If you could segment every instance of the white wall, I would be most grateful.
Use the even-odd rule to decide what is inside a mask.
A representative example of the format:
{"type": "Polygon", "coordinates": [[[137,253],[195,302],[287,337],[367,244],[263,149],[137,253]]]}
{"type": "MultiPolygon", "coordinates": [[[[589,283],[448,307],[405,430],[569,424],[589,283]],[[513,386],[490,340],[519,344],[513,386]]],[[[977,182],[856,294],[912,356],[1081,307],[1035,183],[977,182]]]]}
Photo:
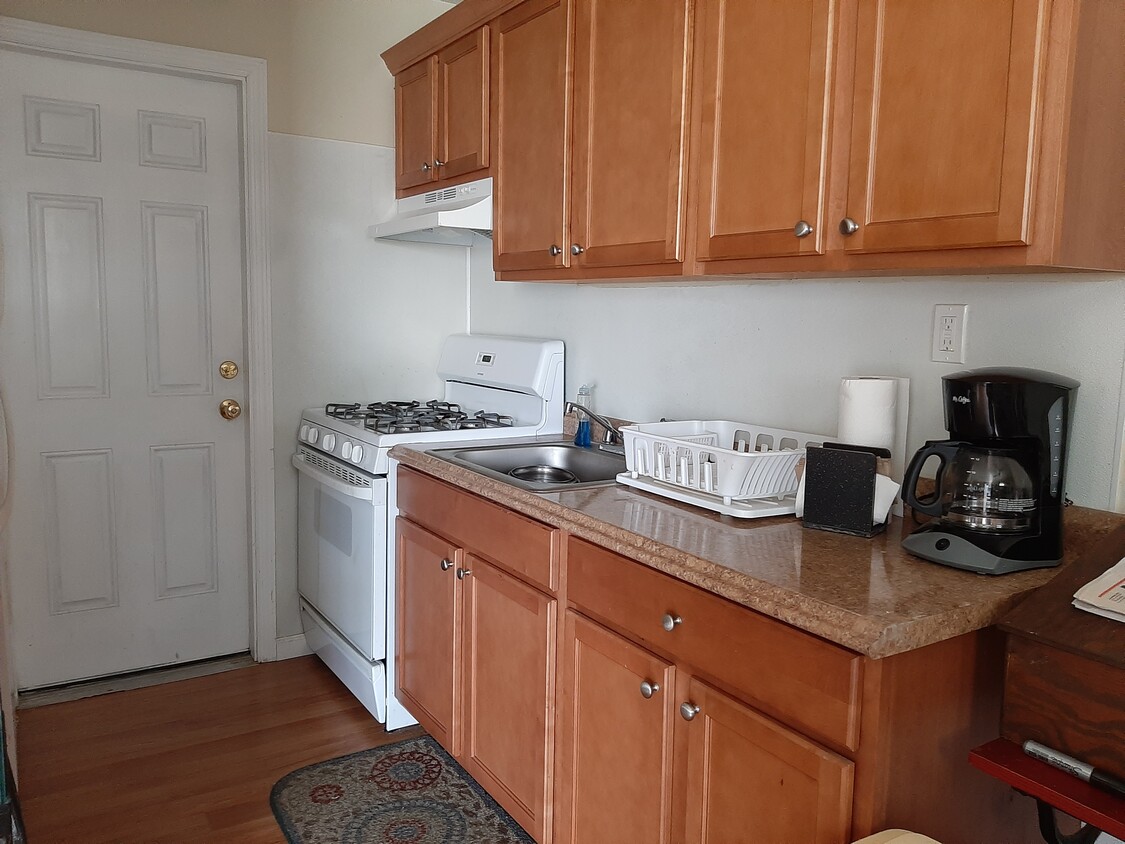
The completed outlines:
{"type": "Polygon", "coordinates": [[[466,253],[462,248],[412,245],[366,238],[366,226],[388,214],[393,200],[393,149],[271,133],[269,143],[274,374],[277,606],[278,637],[300,633],[296,585],[296,470],[290,465],[301,408],[332,402],[432,396],[441,392],[435,370],[442,340],[449,334],[466,330],[466,253]]]}
{"type": "Polygon", "coordinates": [[[713,282],[658,286],[495,283],[488,248],[472,248],[471,319],[473,331],[556,336],[566,341],[568,396],[584,381],[595,383],[594,407],[612,416],[640,421],[668,418],[727,418],[825,434],[835,432],[839,378],[868,373],[911,377],[909,454],[926,440],[944,438],[940,376],[965,368],[999,365],[1027,366],[1056,372],[1080,379],[1066,487],[1070,498],[1087,507],[1110,508],[1116,487],[1125,340],[1125,276],[1008,276],[894,279],[713,282]],[[939,364],[929,361],[934,303],[968,303],[966,365],[939,364]]]}

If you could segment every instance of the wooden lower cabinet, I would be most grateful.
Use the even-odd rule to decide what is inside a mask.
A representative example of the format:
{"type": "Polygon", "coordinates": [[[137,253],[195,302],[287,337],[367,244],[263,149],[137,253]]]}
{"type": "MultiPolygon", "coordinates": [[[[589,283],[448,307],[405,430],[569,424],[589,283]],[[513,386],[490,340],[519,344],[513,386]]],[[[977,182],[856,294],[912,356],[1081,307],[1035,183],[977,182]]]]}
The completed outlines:
{"type": "Polygon", "coordinates": [[[567,842],[613,841],[617,844],[678,844],[672,823],[672,779],[675,667],[637,645],[570,610],[566,614],[561,661],[558,776],[558,839],[567,842]]]}
{"type": "Polygon", "coordinates": [[[689,678],[681,717],[692,716],[676,727],[687,735],[686,826],[681,840],[687,844],[710,842],[791,842],[795,844],[837,844],[850,839],[853,765],[850,761],[823,748],[696,679],[689,678]]]}
{"type": "Polygon", "coordinates": [[[402,517],[397,520],[397,594],[396,693],[403,706],[436,738],[524,829],[542,844],[550,841],[549,816],[554,733],[553,713],[557,600],[500,568],[402,517]]]}
{"type": "Polygon", "coordinates": [[[841,844],[851,829],[852,763],[766,717],[625,638],[571,610],[567,614],[564,633],[559,732],[558,839],[576,844],[596,844],[601,841],[690,843],[697,842],[791,842],[795,844],[841,844]]]}

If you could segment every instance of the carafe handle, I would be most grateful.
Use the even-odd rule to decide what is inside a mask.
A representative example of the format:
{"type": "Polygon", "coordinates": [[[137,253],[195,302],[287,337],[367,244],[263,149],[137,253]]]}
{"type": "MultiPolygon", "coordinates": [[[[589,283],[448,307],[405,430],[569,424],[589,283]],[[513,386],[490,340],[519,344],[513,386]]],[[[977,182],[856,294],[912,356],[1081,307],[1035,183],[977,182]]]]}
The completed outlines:
{"type": "Polygon", "coordinates": [[[971,445],[960,441],[928,441],[913,457],[906,471],[903,484],[904,500],[914,511],[936,517],[942,517],[942,477],[947,464],[961,449],[971,445]],[[917,485],[923,465],[930,455],[936,455],[940,461],[935,480],[935,493],[926,499],[919,499],[917,495],[917,485]]]}

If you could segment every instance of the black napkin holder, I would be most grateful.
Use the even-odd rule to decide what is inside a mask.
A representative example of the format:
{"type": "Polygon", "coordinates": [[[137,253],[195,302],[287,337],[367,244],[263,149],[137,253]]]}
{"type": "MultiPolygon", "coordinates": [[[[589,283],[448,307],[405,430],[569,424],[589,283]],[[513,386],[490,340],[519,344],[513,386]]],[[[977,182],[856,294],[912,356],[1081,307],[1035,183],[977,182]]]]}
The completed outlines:
{"type": "Polygon", "coordinates": [[[842,443],[826,443],[821,447],[809,447],[806,452],[804,475],[805,492],[803,522],[805,527],[813,528],[865,537],[871,537],[883,532],[887,524],[872,524],[878,458],[890,458],[890,450],[842,443]]]}

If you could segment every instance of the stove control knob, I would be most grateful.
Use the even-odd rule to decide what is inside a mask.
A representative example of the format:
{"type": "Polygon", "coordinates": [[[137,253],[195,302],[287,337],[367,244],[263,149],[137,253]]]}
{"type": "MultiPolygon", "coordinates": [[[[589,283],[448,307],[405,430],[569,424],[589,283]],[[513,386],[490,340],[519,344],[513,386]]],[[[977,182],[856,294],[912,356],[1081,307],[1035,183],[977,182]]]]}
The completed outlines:
{"type": "Polygon", "coordinates": [[[341,457],[346,460],[350,459],[352,450],[352,444],[348,441],[344,441],[341,447],[341,457]]]}
{"type": "Polygon", "coordinates": [[[351,459],[353,463],[357,464],[361,463],[363,456],[363,447],[357,444],[352,448],[351,459]]]}
{"type": "Polygon", "coordinates": [[[314,444],[318,441],[320,433],[316,427],[310,426],[306,440],[309,444],[314,444]]]}
{"type": "Polygon", "coordinates": [[[327,451],[331,452],[334,448],[336,438],[334,434],[329,433],[324,436],[322,443],[322,448],[327,451]]]}
{"type": "Polygon", "coordinates": [[[302,441],[307,441],[308,436],[310,428],[308,424],[302,424],[299,431],[299,439],[302,441]]]}

